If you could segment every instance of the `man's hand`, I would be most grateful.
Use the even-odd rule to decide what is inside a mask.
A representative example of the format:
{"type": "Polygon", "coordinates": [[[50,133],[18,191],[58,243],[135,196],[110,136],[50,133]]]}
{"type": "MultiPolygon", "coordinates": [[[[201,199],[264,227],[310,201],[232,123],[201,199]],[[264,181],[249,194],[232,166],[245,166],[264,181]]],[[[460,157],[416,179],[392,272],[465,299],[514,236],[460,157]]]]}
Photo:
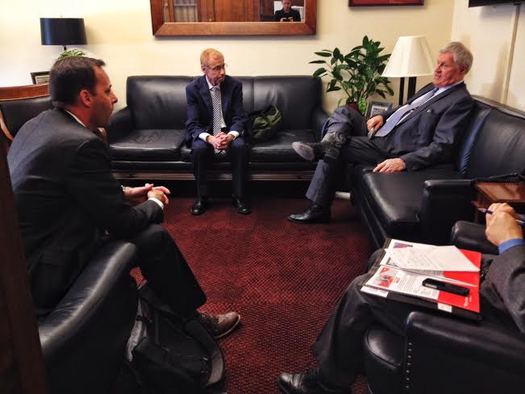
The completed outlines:
{"type": "Polygon", "coordinates": [[[147,197],[150,198],[155,198],[162,202],[165,206],[169,204],[169,200],[168,196],[170,191],[166,188],[162,187],[156,187],[158,188],[154,188],[147,193],[147,197]]]}
{"type": "Polygon", "coordinates": [[[393,159],[388,159],[378,164],[373,170],[374,172],[389,173],[400,172],[406,169],[406,165],[404,161],[402,159],[398,158],[391,158],[393,159]]]}
{"type": "Polygon", "coordinates": [[[523,231],[520,225],[516,221],[515,211],[512,207],[505,203],[492,203],[488,209],[493,213],[486,215],[486,221],[487,225],[485,231],[488,240],[497,246],[504,242],[512,239],[523,238],[523,231]]]}
{"type": "MultiPolygon", "coordinates": [[[[155,192],[154,194],[160,193],[164,195],[169,195],[170,193],[169,189],[163,186],[155,186],[151,183],[147,183],[143,186],[139,187],[123,187],[124,196],[125,200],[132,205],[136,205],[141,203],[145,201],[150,197],[149,193],[153,191],[155,192]]],[[[163,198],[159,198],[160,201],[163,201],[163,198]]]]}
{"type": "Polygon", "coordinates": [[[368,136],[371,137],[375,134],[384,123],[384,119],[382,115],[376,115],[368,120],[367,123],[368,136]]]}
{"type": "Polygon", "coordinates": [[[227,150],[231,142],[234,138],[233,135],[224,133],[225,132],[221,132],[215,136],[212,136],[208,137],[207,142],[211,144],[216,150],[227,150]]]}

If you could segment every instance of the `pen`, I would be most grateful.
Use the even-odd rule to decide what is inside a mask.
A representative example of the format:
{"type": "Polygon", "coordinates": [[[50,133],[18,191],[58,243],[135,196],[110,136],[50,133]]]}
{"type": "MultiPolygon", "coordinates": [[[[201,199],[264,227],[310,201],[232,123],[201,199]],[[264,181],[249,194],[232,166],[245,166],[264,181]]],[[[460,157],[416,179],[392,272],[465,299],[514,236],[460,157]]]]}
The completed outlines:
{"type": "Polygon", "coordinates": [[[423,286],[426,287],[455,294],[463,296],[466,296],[470,293],[468,288],[441,281],[433,279],[427,278],[422,283],[423,286]]]}
{"type": "MultiPolygon", "coordinates": [[[[516,222],[522,226],[524,226],[525,224],[525,215],[517,214],[516,222]]],[[[490,210],[486,208],[477,208],[481,213],[488,214],[492,214],[494,213],[490,210]]]]}

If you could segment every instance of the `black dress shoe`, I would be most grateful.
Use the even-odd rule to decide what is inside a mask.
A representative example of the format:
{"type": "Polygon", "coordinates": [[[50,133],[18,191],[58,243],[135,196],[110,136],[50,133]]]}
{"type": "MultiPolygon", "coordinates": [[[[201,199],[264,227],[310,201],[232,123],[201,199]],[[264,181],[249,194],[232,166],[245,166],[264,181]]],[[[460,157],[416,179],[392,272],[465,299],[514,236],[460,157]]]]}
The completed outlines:
{"type": "Polygon", "coordinates": [[[331,218],[330,209],[325,208],[320,206],[316,204],[314,204],[304,212],[297,214],[292,214],[288,216],[288,220],[298,223],[329,223],[331,218]]]}
{"type": "Polygon", "coordinates": [[[320,143],[305,143],[296,141],[292,143],[292,147],[296,153],[304,159],[310,161],[318,160],[322,158],[324,153],[324,146],[320,143]]]}
{"type": "Polygon", "coordinates": [[[346,390],[329,386],[321,381],[318,370],[316,369],[311,369],[304,373],[295,374],[283,373],[278,377],[278,385],[281,393],[288,394],[350,394],[350,390],[346,390]]]}
{"type": "Polygon", "coordinates": [[[239,198],[233,197],[233,206],[238,209],[237,210],[238,213],[246,215],[251,213],[251,211],[248,205],[244,200],[239,198]]]}
{"type": "Polygon", "coordinates": [[[208,199],[206,198],[197,198],[193,204],[191,208],[191,214],[194,215],[200,215],[205,212],[208,207],[208,199]]]}

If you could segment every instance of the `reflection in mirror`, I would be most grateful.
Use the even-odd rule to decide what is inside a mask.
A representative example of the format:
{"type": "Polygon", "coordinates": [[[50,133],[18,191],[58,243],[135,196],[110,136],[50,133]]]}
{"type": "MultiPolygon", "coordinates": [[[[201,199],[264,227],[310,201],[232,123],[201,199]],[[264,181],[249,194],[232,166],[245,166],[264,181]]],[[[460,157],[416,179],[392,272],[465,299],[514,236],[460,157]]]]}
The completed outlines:
{"type": "Polygon", "coordinates": [[[300,21],[304,19],[304,0],[223,0],[219,1],[211,0],[163,0],[163,22],[244,22],[277,21],[300,21]]]}
{"type": "Polygon", "coordinates": [[[153,34],[157,36],[200,35],[300,35],[315,34],[317,0],[159,0],[150,0],[152,19],[153,34]]]}

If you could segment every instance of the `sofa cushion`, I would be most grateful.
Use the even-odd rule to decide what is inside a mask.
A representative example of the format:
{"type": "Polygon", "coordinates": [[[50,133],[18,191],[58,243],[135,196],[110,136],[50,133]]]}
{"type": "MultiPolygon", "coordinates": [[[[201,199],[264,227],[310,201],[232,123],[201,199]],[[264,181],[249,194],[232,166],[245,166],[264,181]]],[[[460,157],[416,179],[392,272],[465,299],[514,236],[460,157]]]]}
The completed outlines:
{"type": "Polygon", "coordinates": [[[185,87],[192,81],[193,77],[171,76],[132,76],[127,78],[127,104],[131,111],[133,118],[135,129],[184,129],[186,117],[186,104],[185,87]]]}
{"type": "Polygon", "coordinates": [[[111,154],[113,160],[127,159],[165,161],[180,160],[180,148],[183,143],[185,134],[184,130],[164,129],[142,129],[140,130],[134,130],[130,131],[126,138],[111,142],[110,148],[111,154]]]}
{"type": "Polygon", "coordinates": [[[360,166],[354,171],[361,171],[360,176],[353,178],[355,182],[359,182],[355,189],[365,198],[377,217],[381,222],[386,233],[394,237],[416,232],[419,225],[418,215],[421,205],[425,180],[432,179],[456,179],[461,176],[450,165],[437,167],[411,172],[402,172],[389,174],[372,172],[370,168],[360,166]]]}
{"type": "Polygon", "coordinates": [[[283,129],[289,129],[293,130],[308,129],[312,127],[312,115],[315,109],[322,107],[322,87],[321,80],[315,78],[303,76],[281,76],[277,77],[258,77],[254,78],[253,87],[254,91],[253,95],[254,99],[253,106],[254,110],[260,110],[266,108],[273,103],[281,112],[283,116],[283,129]]]}
{"type": "Polygon", "coordinates": [[[273,138],[268,141],[258,143],[253,145],[250,155],[250,162],[292,162],[303,161],[291,147],[292,142],[296,141],[309,142],[315,142],[313,134],[311,130],[281,130],[273,138]]]}

